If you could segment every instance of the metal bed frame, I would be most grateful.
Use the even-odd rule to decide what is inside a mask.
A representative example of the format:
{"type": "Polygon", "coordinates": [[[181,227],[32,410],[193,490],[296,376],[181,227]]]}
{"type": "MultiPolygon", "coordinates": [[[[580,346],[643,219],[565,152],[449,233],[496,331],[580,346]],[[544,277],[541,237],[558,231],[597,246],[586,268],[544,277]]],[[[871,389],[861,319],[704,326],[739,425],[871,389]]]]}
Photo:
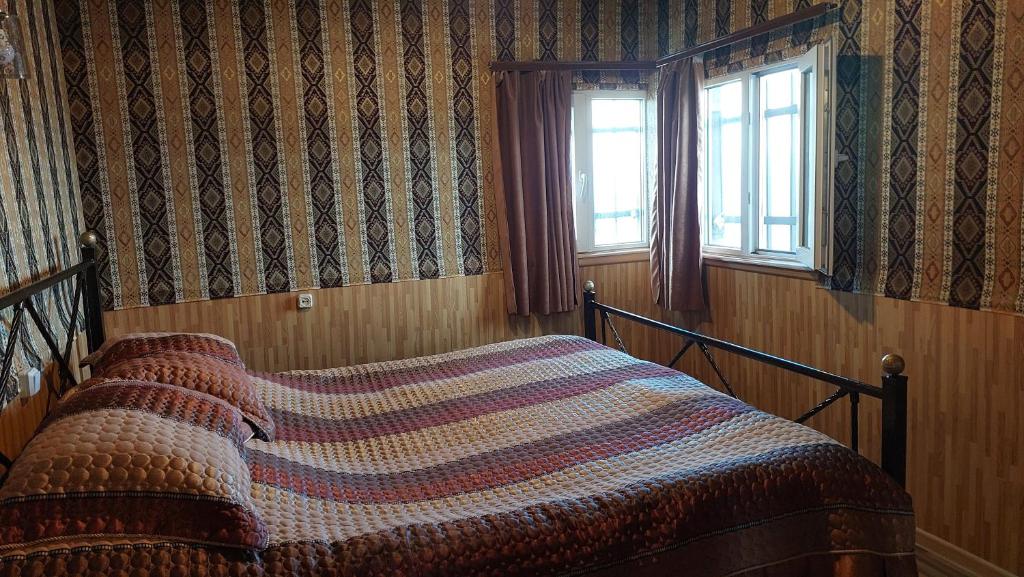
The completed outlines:
{"type": "MultiPolygon", "coordinates": [[[[851,448],[857,452],[859,435],[858,410],[861,394],[882,400],[882,468],[902,486],[906,481],[907,379],[903,374],[904,362],[898,355],[888,354],[882,360],[882,386],[878,387],[725,341],[651,319],[598,302],[594,282],[586,281],[584,293],[584,334],[590,340],[606,343],[609,328],[619,349],[628,352],[610,317],[616,316],[683,337],[684,345],[667,366],[672,367],[696,344],[729,394],[736,396],[709,349],[716,348],[824,382],[837,387],[837,391],[798,418],[796,422],[803,423],[843,397],[849,397],[851,417],[851,448]],[[597,331],[599,318],[601,327],[600,340],[597,331]]],[[[26,313],[39,331],[58,368],[59,382],[55,388],[51,383],[50,393],[58,398],[78,383],[70,367],[71,350],[79,328],[79,311],[84,308],[84,325],[89,353],[97,350],[105,339],[103,327],[100,288],[97,264],[97,235],[87,231],[80,236],[81,263],[0,297],[0,311],[13,307],[13,321],[0,366],[0,384],[7,384],[12,372],[14,352],[21,339],[26,313]],[[61,350],[48,322],[43,320],[33,300],[39,294],[67,281],[74,281],[71,321],[61,350]]],[[[0,483],[13,462],[0,452],[0,466],[4,470],[0,483]]]]}
{"type": "MultiPolygon", "coordinates": [[[[0,311],[14,309],[8,340],[4,348],[0,365],[0,386],[6,386],[12,376],[14,353],[24,334],[22,330],[26,322],[26,315],[40,333],[53,360],[57,365],[59,383],[48,383],[49,393],[59,399],[69,388],[78,384],[70,365],[72,347],[81,326],[85,330],[89,353],[97,350],[105,340],[102,318],[100,289],[96,258],[98,238],[95,233],[85,232],[80,237],[81,262],[71,267],[43,278],[31,284],[0,297],[0,311]],[[68,281],[75,283],[71,305],[72,310],[63,348],[59,344],[49,323],[44,320],[34,302],[36,296],[68,281]],[[80,310],[84,312],[84,327],[78,322],[80,310]]],[[[4,470],[1,482],[12,464],[12,460],[0,452],[0,465],[4,470]]]]}
{"type": "Polygon", "coordinates": [[[904,359],[895,354],[886,354],[881,361],[882,374],[880,387],[831,373],[786,359],[665,323],[598,302],[594,281],[586,281],[584,288],[584,336],[606,345],[609,328],[618,348],[628,354],[626,347],[612,320],[612,315],[685,338],[682,347],[666,366],[672,368],[694,345],[700,350],[729,395],[737,397],[713,356],[710,348],[715,348],[808,377],[835,386],[836,391],[796,419],[796,423],[804,423],[835,402],[845,397],[849,399],[851,422],[851,449],[859,453],[859,405],[861,394],[882,400],[882,428],[881,467],[903,487],[906,481],[907,418],[907,377],[902,374],[905,367],[904,359]],[[598,318],[601,326],[600,339],[598,335],[598,318]]]}

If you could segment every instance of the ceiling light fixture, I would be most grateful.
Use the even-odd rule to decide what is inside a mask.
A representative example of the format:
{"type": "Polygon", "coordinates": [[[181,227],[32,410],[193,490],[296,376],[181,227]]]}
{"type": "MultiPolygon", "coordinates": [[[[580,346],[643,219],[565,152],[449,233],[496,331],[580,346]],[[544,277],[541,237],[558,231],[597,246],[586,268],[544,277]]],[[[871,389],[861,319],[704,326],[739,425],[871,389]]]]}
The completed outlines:
{"type": "Polygon", "coordinates": [[[20,24],[16,14],[0,11],[0,78],[26,79],[26,70],[20,24]]]}

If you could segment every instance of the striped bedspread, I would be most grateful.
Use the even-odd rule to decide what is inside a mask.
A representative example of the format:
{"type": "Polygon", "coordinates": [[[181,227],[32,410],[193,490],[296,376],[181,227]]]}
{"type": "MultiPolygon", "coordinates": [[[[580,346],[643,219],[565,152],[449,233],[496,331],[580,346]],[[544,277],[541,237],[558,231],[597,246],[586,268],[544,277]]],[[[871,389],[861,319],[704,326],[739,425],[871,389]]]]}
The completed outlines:
{"type": "Polygon", "coordinates": [[[269,531],[269,545],[255,558],[233,549],[145,540],[95,543],[0,560],[0,577],[142,575],[246,577],[512,577],[542,575],[717,577],[915,576],[914,520],[909,496],[877,467],[820,433],[756,410],[673,370],[637,360],[581,338],[556,336],[498,344],[444,355],[322,371],[251,375],[277,430],[274,441],[249,440],[238,463],[251,474],[251,506],[269,531]]]}
{"type": "Polygon", "coordinates": [[[914,521],[909,496],[872,464],[820,433],[759,411],[675,371],[627,356],[578,337],[554,336],[503,343],[444,355],[322,371],[257,376],[257,385],[277,427],[275,442],[249,441],[254,501],[271,532],[271,547],[262,555],[264,569],[295,567],[330,568],[330,575],[489,575],[626,574],[722,576],[754,571],[774,575],[915,575],[913,552],[914,521]]]}

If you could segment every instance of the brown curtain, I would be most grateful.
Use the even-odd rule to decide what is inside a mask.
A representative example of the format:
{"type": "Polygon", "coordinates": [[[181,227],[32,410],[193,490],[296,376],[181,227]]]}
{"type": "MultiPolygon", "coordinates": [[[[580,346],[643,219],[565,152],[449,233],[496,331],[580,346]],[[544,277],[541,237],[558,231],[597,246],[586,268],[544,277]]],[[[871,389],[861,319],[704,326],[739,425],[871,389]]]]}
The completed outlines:
{"type": "Polygon", "coordinates": [[[525,72],[511,71],[499,73],[496,77],[498,151],[496,155],[500,172],[501,191],[499,200],[503,255],[508,311],[513,314],[552,313],[572,310],[577,307],[579,287],[570,167],[572,72],[538,71],[525,72]]]}
{"type": "Polygon", "coordinates": [[[651,256],[652,286],[655,302],[665,309],[679,311],[705,310],[705,297],[701,264],[701,246],[698,195],[701,124],[699,106],[705,69],[700,59],[689,59],[662,66],[658,90],[658,145],[657,190],[653,221],[651,256]]]}

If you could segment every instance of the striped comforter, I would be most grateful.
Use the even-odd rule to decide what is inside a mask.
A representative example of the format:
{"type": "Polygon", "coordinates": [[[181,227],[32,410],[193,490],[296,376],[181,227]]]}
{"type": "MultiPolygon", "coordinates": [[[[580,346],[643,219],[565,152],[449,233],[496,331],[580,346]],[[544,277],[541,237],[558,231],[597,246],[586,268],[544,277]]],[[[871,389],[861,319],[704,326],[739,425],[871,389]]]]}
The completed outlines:
{"type": "Polygon", "coordinates": [[[555,336],[504,343],[437,356],[322,371],[252,375],[276,427],[276,440],[246,442],[253,506],[269,530],[269,545],[256,560],[230,550],[182,545],[114,544],[54,552],[0,564],[0,575],[92,576],[118,574],[323,577],[414,576],[626,575],[712,577],[734,576],[914,576],[914,521],[909,496],[877,467],[820,433],[756,410],[671,369],[643,362],[578,337],[555,336]]]}
{"type": "Polygon", "coordinates": [[[251,441],[249,448],[254,500],[271,531],[271,559],[302,558],[309,543],[323,543],[311,559],[294,563],[326,563],[343,575],[441,575],[634,574],[639,565],[651,574],[678,574],[720,576],[771,566],[787,575],[915,575],[912,553],[914,524],[909,497],[877,467],[820,433],[759,411],[715,391],[681,373],[630,357],[578,337],[555,336],[504,343],[438,356],[323,371],[261,376],[257,384],[278,428],[275,442],[251,441]]]}

